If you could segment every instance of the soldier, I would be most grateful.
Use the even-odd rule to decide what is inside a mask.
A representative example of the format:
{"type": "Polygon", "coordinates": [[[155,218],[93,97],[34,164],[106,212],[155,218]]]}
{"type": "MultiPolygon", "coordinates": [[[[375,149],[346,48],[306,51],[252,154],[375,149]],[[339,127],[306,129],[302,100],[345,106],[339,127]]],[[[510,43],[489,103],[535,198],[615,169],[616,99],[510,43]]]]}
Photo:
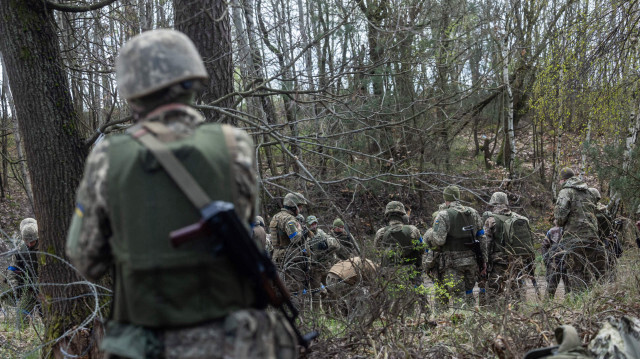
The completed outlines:
{"type": "Polygon", "coordinates": [[[567,273],[569,277],[569,286],[572,291],[584,289],[604,273],[606,266],[606,256],[603,243],[598,239],[598,228],[592,196],[584,182],[575,176],[571,168],[565,167],[560,172],[560,184],[562,188],[558,195],[554,211],[554,216],[559,227],[563,227],[563,235],[561,243],[567,253],[566,257],[567,273]]]}
{"type": "Polygon", "coordinates": [[[266,234],[264,219],[260,216],[256,216],[252,228],[252,239],[259,245],[262,250],[267,250],[267,232],[266,234]]]}
{"type": "Polygon", "coordinates": [[[338,240],[326,233],[318,227],[318,218],[312,215],[307,217],[306,222],[309,229],[310,239],[308,243],[312,255],[311,260],[311,272],[312,283],[311,285],[313,289],[322,288],[321,292],[325,292],[324,287],[324,279],[332,265],[338,261],[334,253],[340,248],[340,244],[338,240]]]}
{"type": "Polygon", "coordinates": [[[488,296],[492,298],[509,290],[509,297],[520,299],[524,276],[533,276],[535,255],[533,247],[533,239],[528,219],[510,210],[507,195],[503,192],[494,192],[489,203],[492,209],[487,215],[483,228],[485,235],[488,252],[487,277],[488,296]]]}
{"type": "Polygon", "coordinates": [[[546,267],[547,297],[553,299],[560,281],[561,279],[563,281],[565,288],[565,293],[570,293],[570,288],[566,269],[565,260],[566,252],[563,250],[561,242],[562,234],[562,227],[557,227],[557,221],[554,220],[554,226],[547,232],[545,237],[542,242],[542,250],[543,260],[546,267]]]}
{"type": "Polygon", "coordinates": [[[37,295],[38,291],[37,285],[38,283],[38,260],[37,256],[38,248],[38,230],[37,221],[32,218],[26,218],[20,222],[20,237],[19,248],[13,256],[11,265],[9,267],[8,279],[10,286],[14,289],[15,297],[21,303],[21,307],[30,313],[35,309],[40,314],[37,295]]]}
{"type": "Polygon", "coordinates": [[[117,358],[276,358],[297,356],[296,339],[289,323],[278,313],[257,309],[258,297],[253,280],[239,272],[216,238],[204,236],[174,249],[169,242],[169,233],[199,220],[201,215],[194,202],[207,197],[233,203],[236,213],[249,232],[249,224],[254,217],[257,194],[254,147],[248,134],[240,129],[218,124],[203,124],[203,116],[191,107],[197,91],[208,78],[202,59],[190,39],[178,31],[164,29],[145,32],[131,39],[122,49],[116,63],[116,76],[120,95],[128,101],[136,123],[127,133],[109,137],[95,147],[87,159],[85,172],[77,192],[77,203],[67,240],[66,252],[80,273],[94,281],[110,270],[114,273],[115,286],[111,315],[100,349],[117,358]],[[194,187],[182,187],[177,179],[194,179],[201,187],[199,193],[193,193],[194,187]],[[173,158],[173,166],[159,164],[160,155],[173,158]],[[173,181],[168,174],[176,175],[176,167],[186,170],[173,181]]]}
{"type": "Polygon", "coordinates": [[[272,219],[270,225],[270,232],[272,236],[272,243],[274,248],[273,259],[285,275],[285,280],[290,289],[295,292],[304,290],[309,288],[310,273],[309,272],[309,252],[306,241],[307,234],[296,216],[300,215],[307,201],[302,194],[293,192],[286,195],[283,201],[283,207],[272,219]]]}
{"type": "Polygon", "coordinates": [[[486,263],[488,259],[480,215],[472,208],[464,206],[459,202],[460,192],[458,186],[452,185],[445,188],[443,192],[445,203],[445,209],[439,211],[434,221],[433,227],[425,234],[427,245],[437,253],[438,259],[436,267],[436,283],[440,290],[437,300],[440,305],[447,305],[450,297],[463,299],[469,305],[473,305],[473,289],[478,277],[486,275],[486,263]]]}
{"type": "Polygon", "coordinates": [[[601,242],[605,245],[606,251],[606,258],[607,264],[606,268],[609,272],[614,270],[617,260],[622,254],[622,248],[616,234],[613,229],[613,222],[605,204],[600,203],[601,197],[600,192],[594,187],[588,189],[592,196],[593,201],[595,205],[595,215],[598,227],[598,236],[601,242]]]}
{"type": "Polygon", "coordinates": [[[421,235],[419,231],[415,226],[404,223],[403,217],[407,215],[404,205],[398,201],[391,201],[386,206],[384,216],[388,222],[387,226],[379,229],[376,234],[374,240],[374,248],[382,250],[382,267],[406,266],[410,265],[415,268],[416,273],[410,274],[410,279],[415,285],[420,285],[422,281],[421,277],[422,269],[422,255],[424,252],[421,235]]]}
{"type": "Polygon", "coordinates": [[[337,253],[338,258],[342,260],[348,259],[352,257],[360,255],[360,248],[353,236],[345,228],[345,223],[340,218],[336,218],[333,222],[331,231],[333,236],[337,238],[340,242],[340,248],[337,253]]]}

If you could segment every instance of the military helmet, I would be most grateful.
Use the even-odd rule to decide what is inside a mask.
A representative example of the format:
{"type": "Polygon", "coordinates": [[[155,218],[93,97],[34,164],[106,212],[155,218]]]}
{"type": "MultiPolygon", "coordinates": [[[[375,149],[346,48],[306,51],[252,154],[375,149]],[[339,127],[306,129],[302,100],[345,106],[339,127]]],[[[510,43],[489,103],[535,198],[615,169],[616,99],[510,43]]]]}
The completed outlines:
{"type": "Polygon", "coordinates": [[[20,233],[22,238],[25,243],[27,243],[38,240],[38,232],[37,221],[32,218],[27,218],[22,220],[20,224],[20,233]]]}
{"type": "Polygon", "coordinates": [[[493,206],[498,205],[509,205],[508,198],[507,194],[503,192],[497,192],[493,193],[489,202],[489,204],[493,206]]]}
{"type": "Polygon", "coordinates": [[[444,189],[443,193],[443,197],[446,202],[450,202],[457,201],[460,199],[460,191],[458,186],[453,185],[449,185],[444,189]]]}
{"type": "Polygon", "coordinates": [[[304,196],[300,193],[296,192],[291,192],[293,193],[288,193],[284,198],[283,204],[287,207],[295,207],[299,205],[307,205],[307,202],[304,196]]]}
{"type": "Polygon", "coordinates": [[[392,201],[388,203],[387,202],[384,215],[387,216],[394,214],[401,216],[405,215],[406,213],[404,205],[401,202],[397,201],[392,201]]]}
{"type": "Polygon", "coordinates": [[[265,223],[263,218],[260,216],[256,216],[254,221],[255,225],[259,225],[260,226],[265,227],[265,223]]]}
{"type": "Polygon", "coordinates": [[[312,225],[314,223],[318,223],[318,220],[316,216],[311,215],[307,217],[306,222],[308,225],[312,225]]]}
{"type": "Polygon", "coordinates": [[[589,191],[594,198],[596,202],[600,201],[601,199],[601,195],[599,191],[596,188],[592,187],[587,189],[589,190],[589,191]]]}
{"type": "Polygon", "coordinates": [[[192,41],[184,34],[178,31],[167,29],[160,29],[144,32],[130,39],[121,50],[116,62],[116,76],[120,95],[127,100],[140,98],[175,84],[190,80],[208,80],[208,75],[201,57],[192,41]]]}
{"type": "Polygon", "coordinates": [[[566,180],[573,177],[575,174],[573,170],[569,167],[565,167],[561,169],[559,175],[561,179],[566,180]]]}
{"type": "Polygon", "coordinates": [[[344,222],[339,218],[337,218],[333,221],[332,226],[335,227],[342,227],[344,226],[344,222]]]}

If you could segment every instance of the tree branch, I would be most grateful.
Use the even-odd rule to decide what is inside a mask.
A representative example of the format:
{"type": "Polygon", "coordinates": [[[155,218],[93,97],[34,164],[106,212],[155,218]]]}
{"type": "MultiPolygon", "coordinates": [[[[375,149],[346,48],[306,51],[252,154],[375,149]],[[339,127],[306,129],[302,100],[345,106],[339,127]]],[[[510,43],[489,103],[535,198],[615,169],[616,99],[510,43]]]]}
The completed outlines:
{"type": "Polygon", "coordinates": [[[115,2],[117,0],[104,0],[97,3],[91,5],[79,6],[69,5],[57,3],[50,1],[46,1],[46,5],[48,9],[56,10],[58,11],[72,13],[77,13],[91,11],[100,9],[109,5],[115,2]]]}

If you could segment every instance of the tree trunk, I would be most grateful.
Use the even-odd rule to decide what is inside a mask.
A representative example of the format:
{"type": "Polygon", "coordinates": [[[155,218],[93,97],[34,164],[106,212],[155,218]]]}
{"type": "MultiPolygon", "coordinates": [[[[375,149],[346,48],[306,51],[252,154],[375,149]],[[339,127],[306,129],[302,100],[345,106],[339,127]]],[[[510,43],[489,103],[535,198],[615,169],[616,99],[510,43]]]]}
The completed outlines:
{"type": "MultiPolygon", "coordinates": [[[[233,92],[233,72],[229,14],[227,10],[227,2],[220,0],[174,0],[175,29],[183,32],[191,38],[203,59],[210,78],[205,89],[196,100],[204,104],[209,104],[217,100],[216,107],[232,108],[233,104],[233,98],[229,97],[219,100],[233,92]]],[[[205,115],[207,122],[217,122],[221,116],[214,111],[208,111],[205,115]]]]}
{"type": "MultiPolygon", "coordinates": [[[[81,177],[87,150],[78,134],[79,119],[74,109],[67,85],[67,78],[59,51],[53,15],[40,0],[2,0],[0,4],[0,29],[3,39],[0,43],[0,48],[6,64],[20,129],[24,139],[27,159],[33,183],[35,214],[39,226],[40,249],[46,253],[64,258],[65,237],[74,205],[75,191],[81,177]]],[[[80,309],[86,307],[72,299],[59,300],[63,298],[73,298],[82,294],[80,286],[69,286],[48,285],[40,287],[40,294],[46,331],[45,342],[54,341],[53,351],[42,350],[44,356],[61,356],[61,341],[55,341],[87,317],[87,312],[80,309]]],[[[74,271],[65,264],[48,254],[41,259],[40,282],[50,284],[75,282],[81,280],[74,271]]]]}

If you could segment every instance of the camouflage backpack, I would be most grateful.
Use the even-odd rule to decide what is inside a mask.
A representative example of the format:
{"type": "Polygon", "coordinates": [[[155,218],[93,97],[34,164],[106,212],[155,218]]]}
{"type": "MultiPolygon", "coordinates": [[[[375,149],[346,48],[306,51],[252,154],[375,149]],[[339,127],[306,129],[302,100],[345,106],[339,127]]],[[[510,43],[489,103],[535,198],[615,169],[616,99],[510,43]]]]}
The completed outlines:
{"type": "Polygon", "coordinates": [[[514,213],[507,215],[493,213],[491,214],[496,220],[496,233],[498,241],[497,246],[500,251],[513,255],[524,257],[535,257],[535,252],[533,242],[533,236],[527,219],[514,213]]]}

